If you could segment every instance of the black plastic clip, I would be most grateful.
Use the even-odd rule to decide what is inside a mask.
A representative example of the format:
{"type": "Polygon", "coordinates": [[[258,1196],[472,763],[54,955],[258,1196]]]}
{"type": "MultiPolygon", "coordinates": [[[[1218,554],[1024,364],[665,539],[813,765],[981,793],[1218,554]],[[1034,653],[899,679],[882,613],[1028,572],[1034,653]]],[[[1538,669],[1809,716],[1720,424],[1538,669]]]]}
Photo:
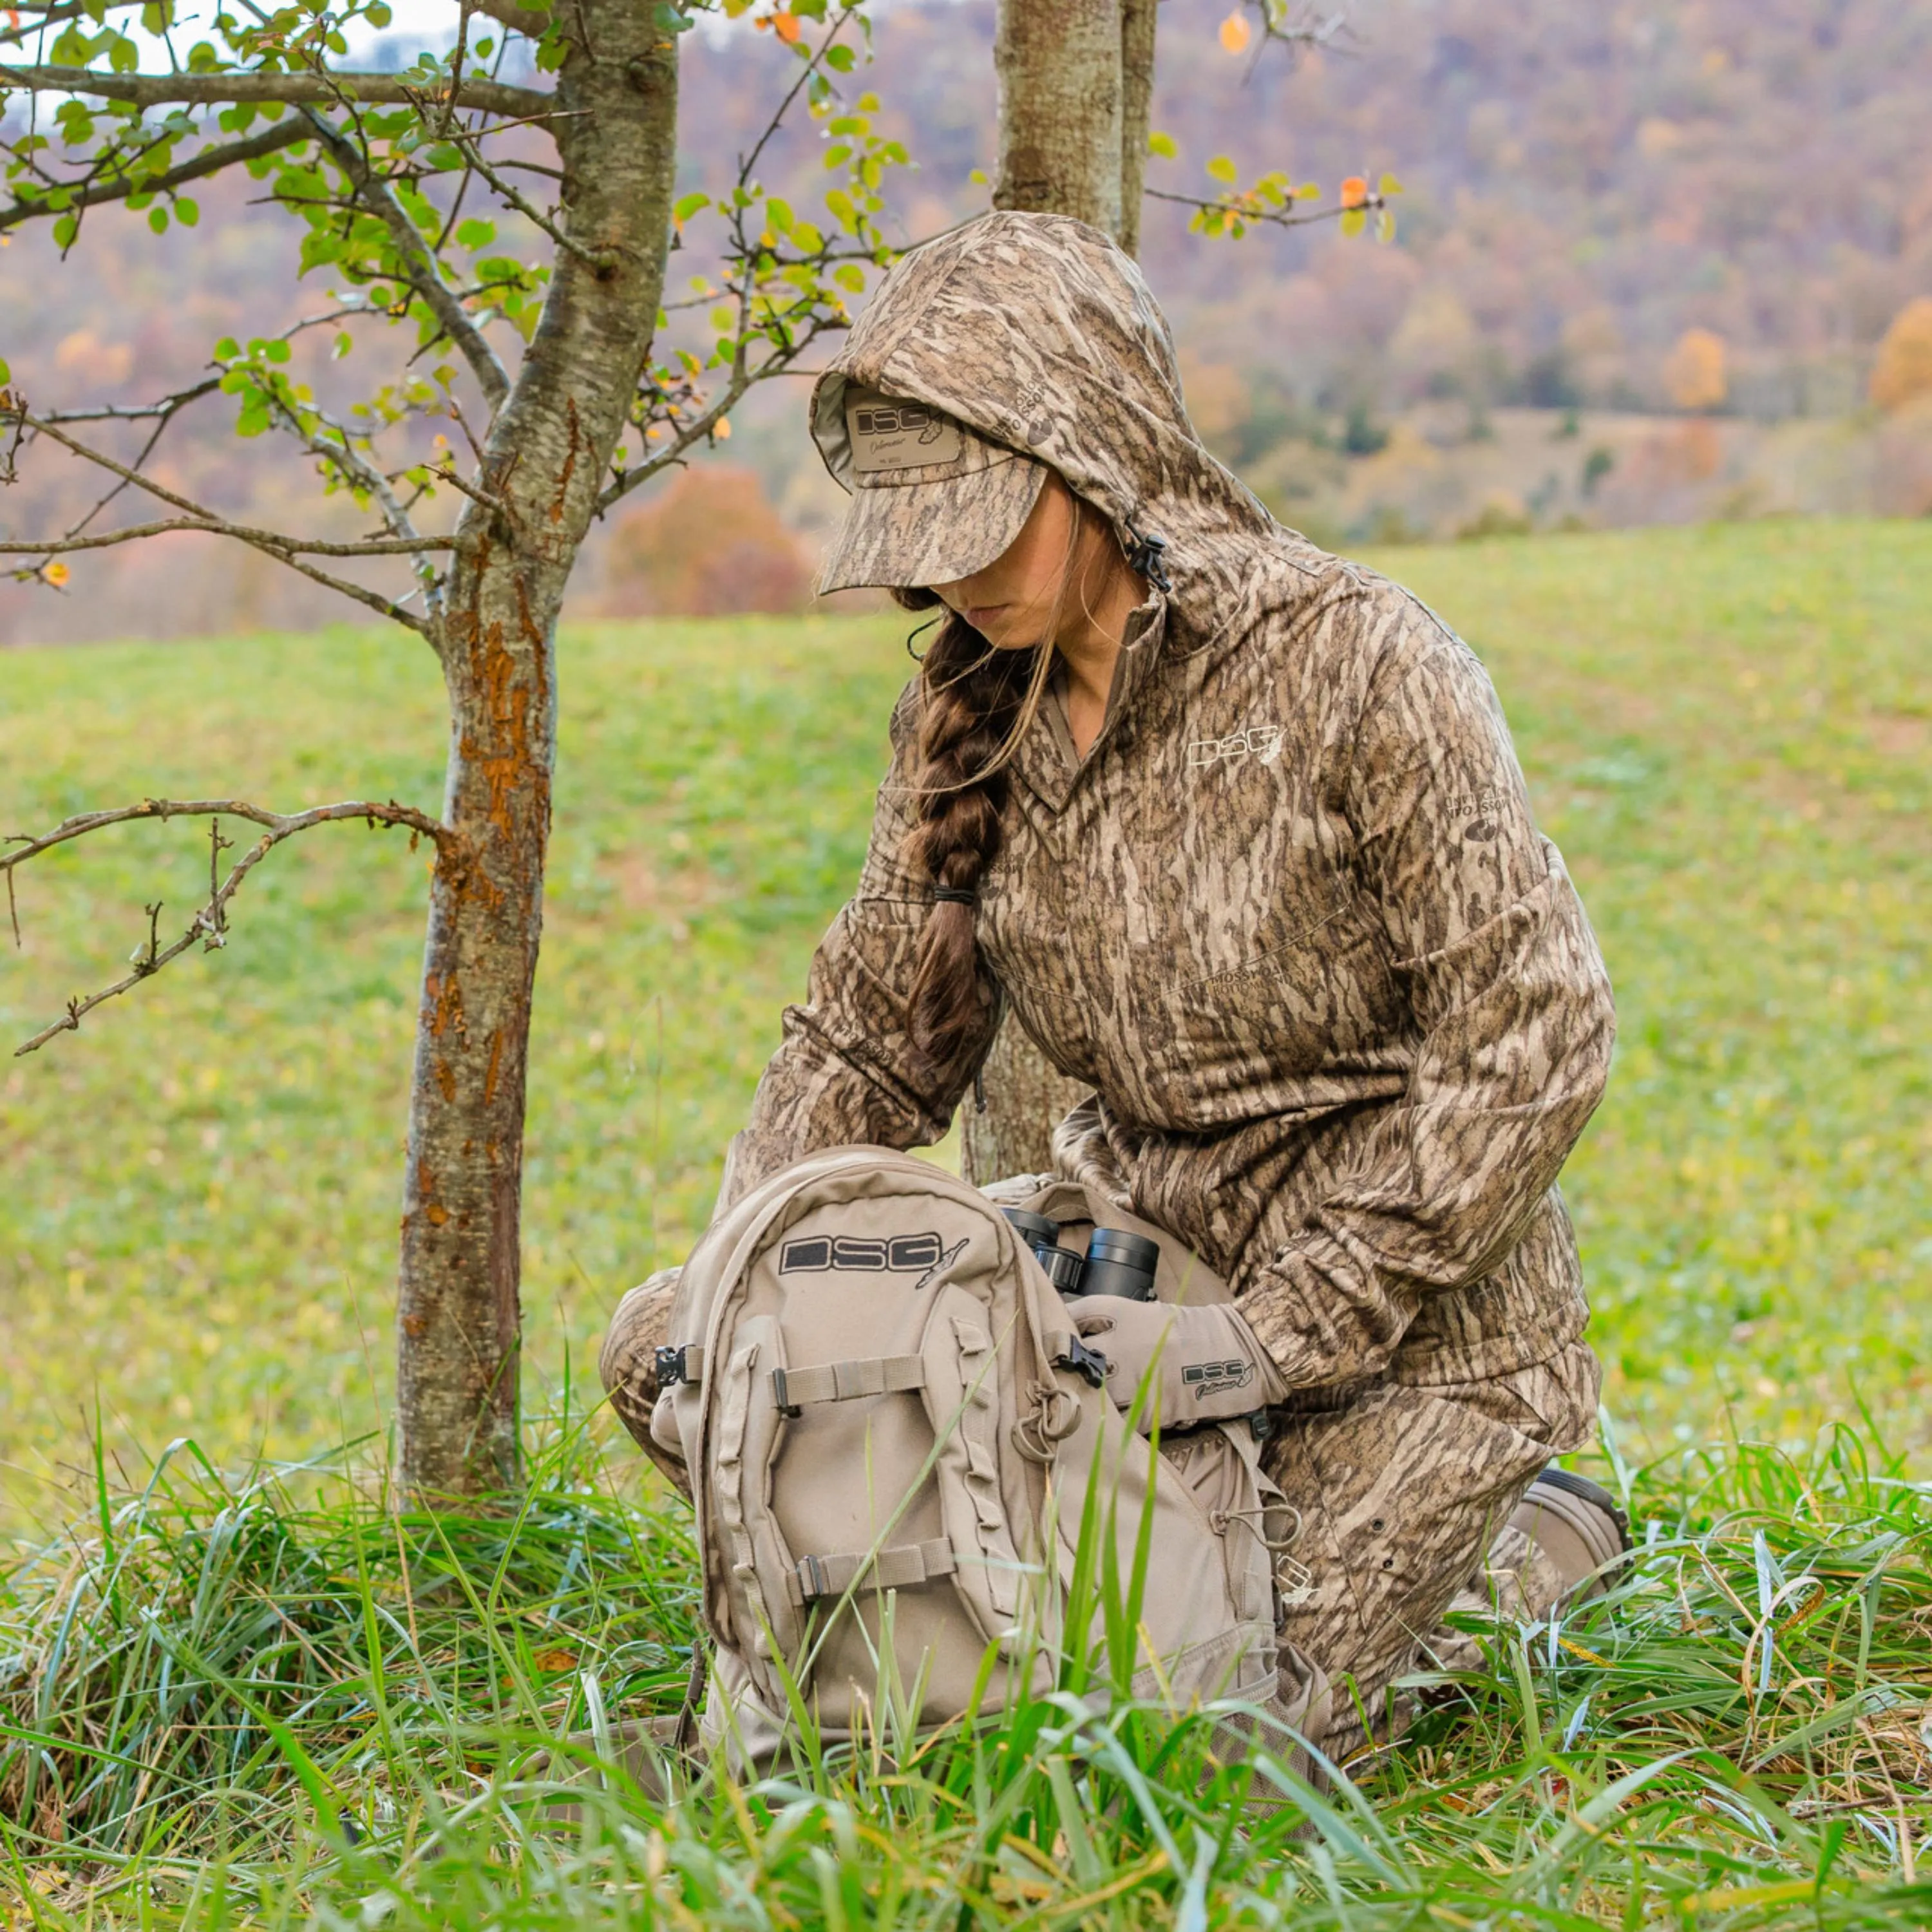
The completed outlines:
{"type": "Polygon", "coordinates": [[[1104,1385],[1109,1366],[1104,1354],[1089,1347],[1077,1336],[1069,1336],[1066,1350],[1053,1358],[1052,1366],[1071,1371],[1082,1376],[1091,1387],[1098,1389],[1104,1385]]]}
{"type": "Polygon", "coordinates": [[[786,1371],[782,1366],[772,1369],[771,1378],[775,1400],[778,1414],[786,1419],[800,1419],[802,1414],[802,1406],[790,1401],[786,1371]]]}
{"type": "Polygon", "coordinates": [[[1276,1433],[1277,1424],[1273,1412],[1264,1408],[1252,1412],[1246,1417],[1254,1440],[1264,1442],[1276,1433]]]}
{"type": "Polygon", "coordinates": [[[686,1380],[686,1344],[675,1346],[660,1346],[656,1348],[654,1356],[656,1384],[660,1390],[680,1384],[686,1380]]]}
{"type": "Polygon", "coordinates": [[[1156,534],[1142,534],[1130,522],[1126,526],[1132,541],[1125,556],[1129,568],[1163,593],[1172,591],[1172,585],[1163,559],[1167,547],[1166,539],[1156,534]]]}

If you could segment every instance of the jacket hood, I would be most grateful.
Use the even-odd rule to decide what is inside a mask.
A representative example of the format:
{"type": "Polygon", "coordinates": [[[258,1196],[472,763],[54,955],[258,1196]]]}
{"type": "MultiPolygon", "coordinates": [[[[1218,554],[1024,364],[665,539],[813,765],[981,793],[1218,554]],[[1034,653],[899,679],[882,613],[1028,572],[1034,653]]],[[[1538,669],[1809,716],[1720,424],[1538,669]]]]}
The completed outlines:
{"type": "Polygon", "coordinates": [[[849,488],[850,455],[843,400],[853,382],[935,406],[987,438],[1032,456],[1054,470],[1076,494],[1108,516],[1127,545],[1137,536],[1162,538],[1174,600],[1187,607],[1224,609],[1252,576],[1256,546],[1273,549],[1286,536],[1248,490],[1202,446],[1186,416],[1171,332],[1137,266],[1106,234],[1069,217],[1004,211],[982,216],[906,254],[888,274],[812,394],[812,431],[831,473],[849,488]]]}

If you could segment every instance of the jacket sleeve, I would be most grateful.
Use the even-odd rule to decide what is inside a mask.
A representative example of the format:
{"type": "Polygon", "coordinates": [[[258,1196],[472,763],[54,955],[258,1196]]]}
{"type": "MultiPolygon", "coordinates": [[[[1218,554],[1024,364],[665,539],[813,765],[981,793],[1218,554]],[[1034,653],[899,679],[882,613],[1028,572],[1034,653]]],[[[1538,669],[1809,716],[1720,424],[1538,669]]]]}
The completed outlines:
{"type": "Polygon", "coordinates": [[[1371,695],[1348,766],[1345,808],[1357,838],[1358,889],[1406,991],[1415,1049],[1405,1096],[1387,1112],[1364,1160],[1340,1177],[1295,1233],[1246,1286],[1244,1310],[1292,1384],[1315,1384],[1377,1371],[1393,1353],[1424,1296],[1478,1281],[1504,1259],[1562,1167],[1604,1089],[1615,1031],[1610,985],[1594,937],[1558,853],[1534,828],[1522,776],[1494,690],[1474,655],[1447,632],[1431,629],[1371,695]]]}
{"type": "Polygon", "coordinates": [[[983,1031],[938,1080],[921,1079],[908,1024],[908,1001],[932,894],[900,856],[912,820],[910,776],[916,739],[916,686],[908,686],[892,715],[891,764],[878,795],[868,850],[855,895],[835,918],[813,957],[806,1003],[785,1010],[782,1043],[761,1075],[747,1124],[728,1148],[717,1212],[787,1166],[826,1148],[862,1142],[902,1149],[941,1139],[966,1085],[989,1045],[998,1006],[982,985],[983,1031]]]}

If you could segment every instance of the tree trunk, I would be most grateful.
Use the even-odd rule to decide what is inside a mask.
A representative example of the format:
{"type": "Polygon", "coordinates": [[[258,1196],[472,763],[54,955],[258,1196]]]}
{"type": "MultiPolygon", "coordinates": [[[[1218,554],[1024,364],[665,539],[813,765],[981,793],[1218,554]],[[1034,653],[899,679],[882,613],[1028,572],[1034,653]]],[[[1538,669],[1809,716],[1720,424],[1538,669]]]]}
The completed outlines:
{"type": "Polygon", "coordinates": [[[1140,223],[1155,69],[1157,0],[1120,0],[1123,88],[1120,159],[1120,214],[1115,237],[1129,255],[1138,255],[1140,223]]]}
{"type": "MultiPolygon", "coordinates": [[[[1070,214],[1108,230],[1131,254],[1138,251],[1141,202],[1153,85],[1157,0],[1001,0],[994,53],[1000,85],[999,157],[994,206],[1070,214]]],[[[974,1184],[1051,1168],[1051,1132],[1086,1090],[1058,1073],[1010,1018],[1003,1023],[982,1072],[984,1109],[969,1099],[962,1118],[962,1172],[974,1184]]]]}
{"type": "Polygon", "coordinates": [[[400,1263],[398,1396],[404,1480],[428,1499],[510,1490],[519,1478],[520,1192],[527,1052],[550,818],[557,698],[554,628],[564,590],[650,347],[661,296],[676,157],[676,44],[637,0],[574,0],[575,37],[559,76],[557,130],[566,230],[596,260],[560,248],[542,317],[513,388],[490,428],[481,476],[491,502],[467,503],[440,645],[452,722],[444,817],[458,836],[460,855],[439,860],[432,883],[411,1100],[400,1263]]]}
{"type": "Polygon", "coordinates": [[[998,165],[993,200],[996,208],[1063,213],[1117,234],[1121,216],[1122,34],[1120,0],[1001,0],[995,40],[995,66],[999,83],[998,165]]]}
{"type": "Polygon", "coordinates": [[[983,1109],[970,1094],[960,1111],[962,1173],[974,1186],[1015,1175],[1052,1171],[1052,1131],[1069,1111],[1087,1096],[1087,1087],[1058,1072],[1010,1015],[1001,1024],[982,1069],[980,1086],[986,1097],[983,1109]]]}

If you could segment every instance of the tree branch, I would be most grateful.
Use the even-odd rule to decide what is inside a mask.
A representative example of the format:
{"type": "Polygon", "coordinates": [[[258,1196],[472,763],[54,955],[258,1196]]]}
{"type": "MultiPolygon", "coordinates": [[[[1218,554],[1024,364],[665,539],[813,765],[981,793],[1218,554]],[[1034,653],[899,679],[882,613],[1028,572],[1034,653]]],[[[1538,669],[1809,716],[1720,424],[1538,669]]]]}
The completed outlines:
{"type": "Polygon", "coordinates": [[[56,209],[44,201],[16,201],[0,212],[0,232],[33,219],[122,200],[134,195],[166,193],[184,184],[279,151],[311,136],[300,119],[291,116],[248,138],[205,149],[190,160],[159,174],[143,177],[126,174],[104,184],[74,188],[64,208],[56,209]]]}
{"type": "MultiPolygon", "coordinates": [[[[158,942],[158,903],[148,908],[150,935],[146,950],[136,954],[134,971],[92,996],[70,998],[64,1015],[14,1049],[16,1058],[34,1052],[61,1032],[76,1030],[82,1018],[99,1005],[130,989],[202,940],[207,951],[226,945],[226,908],[248,874],[275,846],[297,833],[324,823],[360,818],[374,827],[402,826],[436,842],[440,857],[453,854],[459,847],[456,833],[441,821],[398,802],[346,802],[286,815],[236,800],[188,801],[146,800],[140,805],[76,815],[37,838],[16,834],[1,843],[20,844],[23,850],[0,853],[0,871],[7,878],[10,908],[14,905],[14,872],[19,866],[52,848],[109,826],[139,820],[193,816],[211,818],[211,893],[180,937],[164,949],[158,942]],[[219,836],[219,818],[226,814],[264,826],[264,833],[216,885],[219,852],[226,846],[219,836]]],[[[17,945],[20,938],[16,914],[13,926],[17,945]]]]}
{"type": "Polygon", "coordinates": [[[389,184],[358,147],[321,115],[307,107],[302,111],[356,189],[358,196],[386,226],[409,280],[469,364],[494,413],[509,394],[510,380],[502,362],[453,290],[445,281],[420,232],[397,200],[389,184]]]}
{"type": "Polygon", "coordinates": [[[1241,222],[1264,223],[1292,229],[1339,219],[1352,213],[1375,214],[1386,209],[1388,196],[1373,190],[1353,206],[1337,206],[1298,213],[1270,210],[1264,206],[1250,206],[1239,197],[1211,200],[1149,188],[1144,190],[1146,197],[1184,206],[1201,212],[1219,214],[1241,222]]]}
{"type": "MultiPolygon", "coordinates": [[[[128,102],[144,108],[166,105],[222,106],[253,103],[334,105],[347,98],[363,104],[404,105],[422,90],[398,75],[360,72],[309,71],[280,73],[237,72],[212,74],[119,74],[68,66],[40,64],[25,66],[0,65],[0,88],[73,94],[128,102]]],[[[451,105],[538,121],[546,119],[554,106],[554,97],[542,91],[472,76],[462,80],[451,105]]]]}
{"type": "Polygon", "coordinates": [[[573,254],[594,269],[601,270],[611,265],[613,251],[591,247],[576,240],[511,184],[481,154],[477,133],[453,126],[442,132],[442,137],[460,148],[468,164],[502,200],[532,223],[561,250],[573,254]]]}
{"type": "MultiPolygon", "coordinates": [[[[298,554],[342,555],[396,554],[434,548],[454,548],[454,539],[375,539],[348,545],[330,545],[236,524],[80,442],[52,423],[15,406],[0,412],[0,421],[8,418],[56,441],[70,451],[186,513],[186,520],[169,526],[205,529],[247,543],[302,574],[426,637],[431,636],[430,624],[378,592],[304,563],[298,554]]],[[[40,546],[28,546],[32,553],[46,554],[40,546]]],[[[8,545],[18,554],[22,547],[8,545]]]]}
{"type": "Polygon", "coordinates": [[[188,531],[229,536],[278,556],[320,555],[340,557],[376,556],[453,550],[458,547],[454,537],[401,536],[342,542],[300,538],[232,524],[216,518],[184,517],[126,526],[107,532],[41,540],[0,540],[0,555],[52,555],[106,548],[164,533],[188,531]]]}

